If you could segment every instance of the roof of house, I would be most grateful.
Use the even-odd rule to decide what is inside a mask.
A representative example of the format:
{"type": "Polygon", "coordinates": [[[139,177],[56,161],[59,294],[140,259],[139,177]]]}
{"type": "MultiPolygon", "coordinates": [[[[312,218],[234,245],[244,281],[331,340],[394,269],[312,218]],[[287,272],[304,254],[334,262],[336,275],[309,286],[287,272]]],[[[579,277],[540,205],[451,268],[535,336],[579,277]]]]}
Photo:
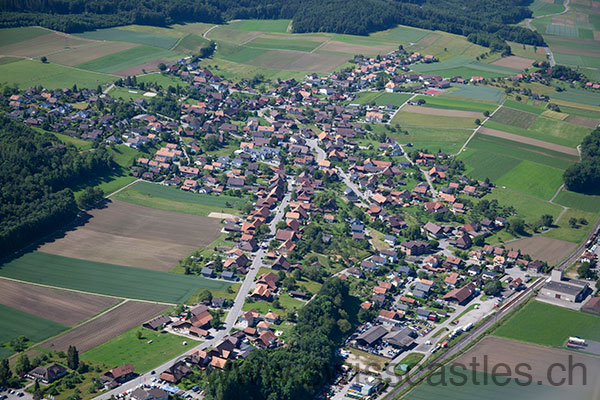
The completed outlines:
{"type": "Polygon", "coordinates": [[[359,335],[357,339],[365,342],[370,345],[371,345],[379,340],[383,337],[388,333],[387,329],[380,325],[373,327],[359,335]]]}

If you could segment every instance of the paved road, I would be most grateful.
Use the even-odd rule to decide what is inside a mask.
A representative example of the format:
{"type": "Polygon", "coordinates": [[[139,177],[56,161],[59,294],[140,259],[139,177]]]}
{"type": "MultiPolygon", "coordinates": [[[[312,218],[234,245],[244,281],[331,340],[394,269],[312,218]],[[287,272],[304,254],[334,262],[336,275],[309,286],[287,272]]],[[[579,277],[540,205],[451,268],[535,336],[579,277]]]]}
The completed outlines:
{"type": "MultiPolygon", "coordinates": [[[[469,333],[463,336],[457,343],[436,359],[434,364],[438,365],[445,362],[454,356],[466,347],[473,340],[482,334],[507,313],[517,305],[524,301],[533,290],[539,288],[546,279],[540,279],[532,285],[529,288],[517,295],[518,296],[495,313],[494,317],[490,318],[482,324],[474,329],[469,333]]],[[[400,385],[390,392],[386,394],[385,399],[392,399],[401,392],[406,389],[413,383],[431,370],[427,368],[413,375],[410,382],[400,385]]]]}
{"type": "MultiPolygon", "coordinates": [[[[115,389],[100,395],[95,399],[105,400],[120,393],[133,389],[143,382],[150,382],[152,377],[158,375],[177,361],[185,358],[187,353],[194,349],[202,350],[216,345],[225,337],[229,334],[242,311],[247,296],[250,291],[255,285],[254,281],[260,267],[266,254],[267,250],[262,248],[253,254],[253,261],[230,310],[224,322],[224,326],[213,335],[212,339],[205,341],[181,355],[170,360],[155,368],[156,375],[152,375],[151,372],[144,374],[139,377],[124,384],[115,389]]],[[[277,208],[276,213],[269,225],[271,233],[275,233],[277,223],[283,220],[285,213],[284,211],[291,199],[290,181],[288,181],[288,190],[279,206],[277,208]]]]}
{"type": "Polygon", "coordinates": [[[595,223],[592,229],[585,239],[581,243],[569,257],[568,257],[556,266],[555,269],[563,270],[577,261],[577,260],[582,254],[585,248],[587,243],[597,230],[600,226],[600,217],[595,223]]]}

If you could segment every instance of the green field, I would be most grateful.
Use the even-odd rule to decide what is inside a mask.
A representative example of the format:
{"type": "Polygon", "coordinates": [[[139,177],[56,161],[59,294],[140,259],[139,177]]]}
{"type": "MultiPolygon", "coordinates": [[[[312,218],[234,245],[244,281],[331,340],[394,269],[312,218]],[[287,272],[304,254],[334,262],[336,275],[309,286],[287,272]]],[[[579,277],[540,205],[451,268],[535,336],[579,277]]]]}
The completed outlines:
{"type": "Polygon", "coordinates": [[[450,128],[475,129],[474,119],[461,117],[431,116],[433,115],[420,114],[409,112],[405,112],[401,110],[394,117],[390,123],[394,124],[398,123],[403,127],[421,127],[444,128],[450,128]]]}
{"type": "Polygon", "coordinates": [[[545,33],[549,35],[559,36],[574,37],[579,37],[579,31],[577,27],[567,26],[561,25],[547,24],[545,33]]]}
{"type": "Polygon", "coordinates": [[[152,208],[170,211],[174,211],[198,215],[207,215],[211,212],[219,212],[239,214],[239,210],[247,201],[239,198],[225,195],[217,196],[187,192],[178,189],[145,182],[139,182],[133,186],[122,191],[115,195],[114,198],[120,200],[152,208]]]}
{"type": "Polygon", "coordinates": [[[216,289],[221,290],[230,285],[224,282],[143,269],[76,259],[39,252],[33,252],[22,256],[2,265],[0,269],[0,276],[31,282],[72,289],[121,297],[170,303],[182,303],[200,288],[216,289]]]}
{"type": "Polygon", "coordinates": [[[529,161],[524,160],[499,178],[496,182],[498,185],[510,187],[514,190],[541,198],[549,200],[563,183],[562,176],[564,171],[559,169],[529,161]]]}
{"type": "Polygon", "coordinates": [[[386,33],[384,37],[385,39],[405,43],[415,43],[427,36],[431,33],[430,31],[422,30],[401,26],[393,29],[386,33]]]}
{"type": "Polygon", "coordinates": [[[249,20],[243,20],[229,23],[227,28],[248,31],[269,32],[282,33],[287,32],[288,27],[292,21],[288,19],[270,20],[261,20],[251,19],[249,20]]]}
{"type": "Polygon", "coordinates": [[[485,86],[477,85],[452,84],[453,89],[450,93],[451,95],[482,100],[492,101],[497,103],[501,102],[504,96],[503,92],[499,89],[485,86]]]}
{"type": "Polygon", "coordinates": [[[402,129],[408,131],[409,135],[399,134],[392,135],[401,143],[412,143],[415,148],[421,148],[433,151],[441,150],[449,154],[454,154],[460,149],[472,133],[472,130],[462,129],[452,129],[438,128],[434,129],[415,127],[406,127],[402,126],[402,129]]]}
{"type": "Polygon", "coordinates": [[[400,366],[401,365],[406,364],[408,367],[408,371],[409,371],[422,360],[425,356],[425,354],[421,353],[411,353],[398,362],[399,363],[395,366],[394,371],[397,375],[402,375],[406,372],[399,368],[400,366]]]}
{"type": "Polygon", "coordinates": [[[377,98],[383,94],[381,92],[369,91],[364,91],[366,92],[361,92],[357,94],[355,99],[349,103],[355,104],[359,104],[362,105],[374,103],[377,98]]]}
{"type": "Polygon", "coordinates": [[[111,368],[117,366],[129,363],[133,364],[137,373],[145,373],[160,365],[164,362],[177,356],[185,352],[188,348],[199,344],[199,342],[172,334],[158,332],[138,327],[130,330],[94,348],[87,351],[80,356],[82,360],[102,363],[111,368]],[[142,332],[142,338],[138,339],[137,333],[142,332]],[[188,341],[188,346],[182,345],[183,341],[188,341]],[[151,339],[152,343],[148,343],[151,339]]]}
{"type": "Polygon", "coordinates": [[[497,377],[497,385],[492,379],[492,375],[482,372],[465,369],[459,366],[451,366],[447,365],[433,375],[407,394],[404,398],[410,400],[450,399],[471,400],[503,400],[507,399],[518,400],[544,399],[551,400],[574,398],[574,393],[567,387],[562,387],[532,384],[525,384],[501,375],[497,377]]]}
{"type": "Polygon", "coordinates": [[[555,200],[556,203],[572,208],[593,213],[597,213],[600,212],[600,196],[589,195],[563,190],[559,194],[555,200]]]}
{"type": "Polygon", "coordinates": [[[100,84],[117,81],[117,77],[100,73],[73,68],[51,63],[45,64],[37,61],[27,60],[19,61],[0,65],[0,82],[4,82],[11,85],[14,84],[22,88],[40,85],[48,89],[54,89],[71,88],[75,84],[80,88],[95,88],[100,84]]]}
{"type": "Polygon", "coordinates": [[[271,49],[279,49],[300,51],[309,52],[313,50],[321,44],[321,42],[308,40],[287,38],[282,38],[280,39],[259,37],[248,42],[243,46],[254,48],[271,49]]]}
{"type": "Polygon", "coordinates": [[[527,223],[533,223],[539,221],[542,215],[547,214],[552,215],[555,219],[563,209],[559,206],[542,200],[516,193],[510,190],[497,187],[492,190],[489,194],[485,195],[482,199],[490,200],[497,200],[501,205],[506,207],[511,206],[515,208],[518,217],[522,218],[527,223]]]}
{"type": "MultiPolygon", "coordinates": [[[[497,122],[495,114],[493,119],[487,121],[484,126],[488,128],[511,133],[565,146],[574,148],[580,144],[584,137],[588,135],[592,129],[540,116],[530,125],[528,129],[524,129],[514,125],[507,125],[503,123],[497,122]]],[[[526,123],[529,119],[522,119],[516,123],[526,123]]]]}
{"type": "Polygon", "coordinates": [[[542,114],[545,110],[541,107],[537,107],[524,101],[519,102],[511,99],[507,99],[504,103],[504,107],[505,107],[538,115],[542,114]]]}
{"type": "MultiPolygon", "coordinates": [[[[488,76],[499,76],[512,75],[518,73],[520,70],[495,65],[482,63],[466,57],[459,56],[441,62],[425,64],[416,64],[411,66],[412,70],[422,73],[436,73],[443,76],[447,76],[454,75],[454,72],[449,73],[445,71],[454,71],[460,68],[466,68],[475,71],[475,75],[483,75],[486,73],[491,74],[488,76]]],[[[474,75],[468,76],[469,75],[463,74],[465,78],[469,78],[474,75]]]]}
{"type": "Polygon", "coordinates": [[[563,53],[553,52],[556,62],[565,65],[569,65],[582,67],[587,68],[600,68],[600,57],[589,56],[569,54],[563,53]]]}
{"type": "Polygon", "coordinates": [[[391,105],[395,107],[399,107],[412,97],[412,94],[400,93],[383,93],[375,99],[375,104],[378,106],[384,106],[391,105]]]}
{"type": "MultiPolygon", "coordinates": [[[[48,338],[56,335],[67,328],[67,326],[9,307],[0,304],[0,345],[20,336],[24,336],[29,339],[32,343],[36,343],[48,338]]],[[[13,351],[10,349],[4,349],[0,347],[0,357],[3,351],[7,356],[13,351]]]]}
{"type": "Polygon", "coordinates": [[[114,28],[110,28],[106,29],[101,29],[73,35],[82,38],[94,40],[117,41],[121,41],[134,43],[166,49],[172,48],[183,34],[178,34],[166,35],[164,32],[156,33],[141,32],[128,29],[114,28]]]}
{"type": "Polygon", "coordinates": [[[591,213],[575,209],[568,209],[561,217],[557,224],[558,228],[553,229],[543,234],[544,236],[576,243],[580,243],[584,241],[591,230],[595,222],[599,216],[597,213],[591,213]],[[577,227],[573,228],[570,226],[569,221],[572,217],[579,221],[583,218],[587,221],[587,225],[582,225],[578,223],[577,227]]]}
{"type": "Polygon", "coordinates": [[[421,99],[427,101],[423,106],[427,107],[445,109],[480,112],[487,111],[491,113],[497,108],[495,105],[485,103],[462,100],[446,97],[418,95],[415,99],[421,99]]]}
{"type": "Polygon", "coordinates": [[[156,47],[143,45],[95,59],[75,66],[81,69],[105,73],[111,73],[121,71],[130,68],[152,61],[160,59],[172,59],[178,56],[176,53],[156,47]]]}
{"type": "Polygon", "coordinates": [[[548,346],[563,347],[569,336],[577,336],[589,340],[600,341],[600,331],[598,327],[600,323],[600,317],[537,301],[533,301],[528,304],[497,329],[494,334],[501,337],[548,346]]]}
{"type": "Polygon", "coordinates": [[[544,15],[554,14],[562,12],[565,9],[561,2],[560,4],[544,2],[539,0],[535,0],[529,7],[533,12],[533,16],[536,17],[544,15]]]}
{"type": "Polygon", "coordinates": [[[533,124],[537,117],[537,115],[532,113],[521,111],[514,109],[506,107],[501,107],[493,116],[491,119],[492,121],[496,121],[500,123],[518,127],[523,129],[527,129],[533,124]]]}
{"type": "Polygon", "coordinates": [[[22,27],[18,28],[9,28],[1,30],[2,34],[0,36],[0,46],[6,46],[28,40],[34,39],[40,36],[51,33],[51,31],[42,28],[36,27],[22,27]]]}
{"type": "Polygon", "coordinates": [[[576,161],[576,157],[536,147],[499,138],[482,135],[476,135],[469,143],[467,150],[458,157],[465,162],[467,169],[467,174],[473,178],[482,180],[488,178],[496,183],[527,194],[549,200],[562,183],[562,173],[571,163],[576,161]]]}
{"type": "Polygon", "coordinates": [[[600,105],[600,100],[598,94],[593,92],[569,88],[564,91],[560,92],[553,93],[550,98],[554,98],[571,102],[597,106],[600,105]]]}
{"type": "Polygon", "coordinates": [[[172,50],[176,52],[189,53],[195,53],[201,48],[209,46],[210,41],[209,41],[201,36],[193,34],[190,34],[179,40],[176,45],[172,50]]]}

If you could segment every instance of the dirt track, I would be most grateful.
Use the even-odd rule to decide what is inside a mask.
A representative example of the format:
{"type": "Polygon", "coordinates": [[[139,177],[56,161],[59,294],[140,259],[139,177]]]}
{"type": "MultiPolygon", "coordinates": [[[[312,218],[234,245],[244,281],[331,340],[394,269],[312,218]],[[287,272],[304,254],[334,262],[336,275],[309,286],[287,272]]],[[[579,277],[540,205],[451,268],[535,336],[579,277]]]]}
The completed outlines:
{"type": "MultiPolygon", "coordinates": [[[[523,366],[518,369],[522,372],[528,372],[531,376],[532,385],[551,385],[549,378],[554,382],[567,378],[569,374],[558,367],[548,370],[553,363],[558,363],[566,368],[577,363],[583,364],[586,368],[576,367],[571,369],[572,386],[563,385],[559,388],[569,391],[572,399],[587,399],[598,398],[595,394],[600,393],[600,358],[578,353],[531,344],[495,337],[486,337],[481,342],[454,361],[454,366],[458,363],[464,365],[469,369],[473,369],[469,364],[473,362],[473,357],[480,365],[474,369],[483,372],[484,357],[487,357],[488,374],[493,367],[502,363],[506,364],[511,372],[508,376],[523,378],[515,371],[518,364],[525,363],[530,369],[523,366]],[[586,375],[586,386],[582,385],[584,370],[586,375]],[[572,357],[570,365],[569,357],[572,357]]],[[[505,372],[507,368],[503,367],[498,371],[505,372]]]]}
{"type": "Polygon", "coordinates": [[[561,240],[538,235],[506,243],[506,248],[520,249],[522,254],[528,254],[534,259],[539,259],[553,265],[557,263],[569,255],[577,246],[577,244],[561,240]]]}
{"type": "Polygon", "coordinates": [[[70,345],[75,345],[80,353],[84,352],[107,341],[116,336],[143,323],[168,309],[169,306],[131,301],[128,301],[115,309],[81,326],[56,337],[45,342],[40,345],[41,347],[53,350],[61,350],[66,351],[70,345]]]}
{"type": "Polygon", "coordinates": [[[483,114],[478,112],[467,111],[457,110],[443,109],[424,107],[419,106],[405,105],[402,109],[402,111],[410,112],[418,114],[427,115],[439,116],[452,117],[475,118],[484,118],[483,114]]]}
{"type": "Polygon", "coordinates": [[[62,237],[41,246],[40,251],[63,256],[129,266],[166,271],[175,266],[178,260],[182,259],[198,248],[206,247],[220,236],[221,225],[217,219],[180,213],[157,210],[114,200],[105,208],[92,211],[88,222],[68,232],[62,237]]]}
{"type": "Polygon", "coordinates": [[[568,147],[539,140],[493,129],[487,128],[480,128],[478,133],[482,134],[501,138],[542,148],[576,156],[578,157],[579,153],[577,149],[568,147]]]}
{"type": "Polygon", "coordinates": [[[116,304],[118,300],[113,298],[79,293],[30,285],[3,279],[0,279],[0,303],[7,306],[44,318],[66,325],[71,326],[92,316],[116,304]]]}

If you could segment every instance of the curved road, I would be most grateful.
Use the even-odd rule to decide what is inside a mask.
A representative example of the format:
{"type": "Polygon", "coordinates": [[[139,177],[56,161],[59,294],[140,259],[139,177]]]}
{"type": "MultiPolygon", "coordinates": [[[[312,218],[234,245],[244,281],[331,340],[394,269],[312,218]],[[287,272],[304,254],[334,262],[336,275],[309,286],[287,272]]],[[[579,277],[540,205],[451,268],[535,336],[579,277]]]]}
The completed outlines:
{"type": "MultiPolygon", "coordinates": [[[[544,15],[532,18],[532,19],[528,19],[524,22],[529,30],[535,31],[535,30],[530,24],[530,22],[534,19],[537,19],[549,16],[555,16],[562,15],[568,12],[569,10],[569,6],[570,0],[565,0],[564,4],[563,5],[565,8],[562,12],[558,13],[544,15]]],[[[555,66],[556,64],[552,52],[548,46],[545,46],[544,49],[545,50],[548,57],[548,60],[551,66],[555,66]]]]}

